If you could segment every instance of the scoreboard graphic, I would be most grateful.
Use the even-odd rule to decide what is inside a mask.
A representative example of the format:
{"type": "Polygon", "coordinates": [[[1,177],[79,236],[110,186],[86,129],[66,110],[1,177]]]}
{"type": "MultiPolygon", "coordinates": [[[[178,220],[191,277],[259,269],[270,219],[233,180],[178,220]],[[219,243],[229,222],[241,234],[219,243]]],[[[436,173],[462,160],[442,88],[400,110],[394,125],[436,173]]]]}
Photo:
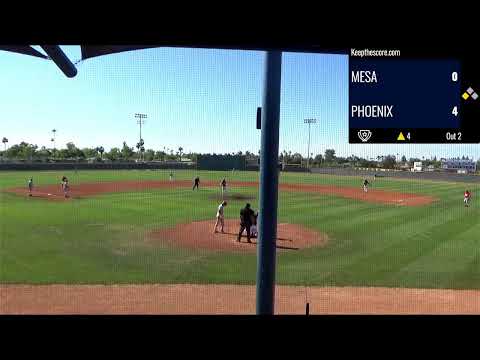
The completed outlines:
{"type": "Polygon", "coordinates": [[[476,67],[480,66],[480,62],[475,61],[471,56],[467,57],[459,53],[441,54],[437,56],[409,53],[399,56],[353,56],[353,50],[349,60],[349,143],[480,143],[480,134],[478,130],[480,121],[480,84],[476,67]]]}

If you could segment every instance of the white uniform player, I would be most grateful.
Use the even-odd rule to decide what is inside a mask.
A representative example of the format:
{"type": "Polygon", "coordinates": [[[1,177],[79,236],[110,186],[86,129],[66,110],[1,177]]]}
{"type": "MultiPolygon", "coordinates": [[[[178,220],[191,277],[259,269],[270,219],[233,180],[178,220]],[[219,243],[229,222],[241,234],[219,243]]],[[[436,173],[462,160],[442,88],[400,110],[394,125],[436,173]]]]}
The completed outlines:
{"type": "Polygon", "coordinates": [[[250,232],[252,237],[258,237],[258,229],[257,224],[258,216],[258,212],[257,212],[254,217],[252,227],[251,225],[250,232]]]}
{"type": "Polygon", "coordinates": [[[220,223],[221,226],[221,232],[224,233],[224,209],[226,205],[227,207],[227,203],[228,202],[224,201],[218,206],[216,217],[216,221],[214,229],[214,233],[218,233],[217,228],[220,223]]]}

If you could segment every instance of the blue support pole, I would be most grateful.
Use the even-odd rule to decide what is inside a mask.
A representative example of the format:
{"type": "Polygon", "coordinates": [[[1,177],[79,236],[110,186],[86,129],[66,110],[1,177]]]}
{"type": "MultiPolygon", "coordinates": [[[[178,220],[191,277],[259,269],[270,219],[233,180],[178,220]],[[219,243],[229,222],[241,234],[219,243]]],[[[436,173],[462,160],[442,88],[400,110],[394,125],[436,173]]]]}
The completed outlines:
{"type": "Polygon", "coordinates": [[[65,54],[58,45],[41,45],[42,49],[44,50],[51,60],[53,60],[55,63],[67,77],[71,78],[76,76],[77,70],[75,66],[65,54]]]}
{"type": "Polygon", "coordinates": [[[261,131],[260,178],[259,230],[258,234],[257,257],[256,298],[256,315],[274,315],[275,281],[277,223],[278,187],[278,170],[279,130],[281,84],[281,69],[282,55],[281,51],[267,51],[266,56],[261,131]]]}

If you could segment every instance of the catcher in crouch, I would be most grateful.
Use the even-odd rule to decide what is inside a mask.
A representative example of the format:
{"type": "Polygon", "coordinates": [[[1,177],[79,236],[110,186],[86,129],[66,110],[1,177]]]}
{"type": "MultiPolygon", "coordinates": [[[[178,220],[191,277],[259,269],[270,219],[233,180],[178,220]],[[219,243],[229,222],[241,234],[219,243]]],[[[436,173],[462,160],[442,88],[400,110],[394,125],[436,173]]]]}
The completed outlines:
{"type": "Polygon", "coordinates": [[[258,210],[253,216],[251,230],[250,228],[251,236],[251,237],[255,237],[254,238],[258,237],[258,227],[257,223],[258,217],[258,210]]]}

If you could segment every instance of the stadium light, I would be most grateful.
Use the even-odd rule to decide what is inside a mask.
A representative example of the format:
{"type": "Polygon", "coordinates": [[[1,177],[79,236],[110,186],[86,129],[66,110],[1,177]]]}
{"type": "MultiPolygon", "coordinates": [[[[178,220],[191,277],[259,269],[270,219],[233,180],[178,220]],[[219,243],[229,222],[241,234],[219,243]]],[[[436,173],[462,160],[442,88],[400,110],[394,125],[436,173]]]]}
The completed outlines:
{"type": "Polygon", "coordinates": [[[310,149],[310,134],[311,124],[314,123],[312,124],[316,123],[317,120],[315,119],[304,119],[304,123],[307,124],[308,124],[308,130],[309,128],[308,134],[309,134],[308,139],[308,143],[307,160],[307,170],[309,167],[310,149]]]}
{"type": "MultiPolygon", "coordinates": [[[[139,148],[138,146],[139,152],[142,147],[143,147],[144,143],[142,137],[142,132],[141,134],[142,129],[142,125],[146,124],[144,119],[148,118],[146,114],[139,113],[135,113],[135,118],[137,118],[137,123],[139,126],[139,148]]],[[[141,152],[142,155],[141,155],[143,158],[143,153],[141,152]]]]}

